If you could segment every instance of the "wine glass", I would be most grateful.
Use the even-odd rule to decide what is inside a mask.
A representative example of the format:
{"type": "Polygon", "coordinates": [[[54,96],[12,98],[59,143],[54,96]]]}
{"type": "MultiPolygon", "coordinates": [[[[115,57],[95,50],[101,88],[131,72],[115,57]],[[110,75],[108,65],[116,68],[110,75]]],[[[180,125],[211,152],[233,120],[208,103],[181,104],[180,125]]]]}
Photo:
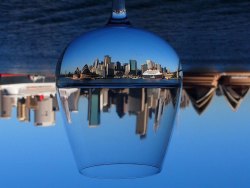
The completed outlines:
{"type": "Polygon", "coordinates": [[[131,25],[127,18],[124,0],[113,0],[113,8],[111,17],[106,26],[84,34],[72,41],[63,53],[57,65],[57,70],[56,74],[58,91],[60,96],[61,106],[64,110],[64,118],[66,130],[77,165],[80,173],[86,176],[100,178],[133,178],[149,176],[160,172],[171,134],[179,104],[182,81],[181,67],[178,56],[168,43],[153,33],[135,28],[131,25]]]}

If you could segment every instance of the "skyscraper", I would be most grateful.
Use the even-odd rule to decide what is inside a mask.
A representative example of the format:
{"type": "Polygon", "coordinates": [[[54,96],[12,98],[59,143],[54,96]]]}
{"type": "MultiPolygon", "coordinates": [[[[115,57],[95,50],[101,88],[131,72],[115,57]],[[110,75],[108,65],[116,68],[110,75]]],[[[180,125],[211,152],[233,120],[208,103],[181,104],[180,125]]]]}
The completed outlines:
{"type": "Polygon", "coordinates": [[[69,109],[70,112],[78,112],[78,105],[80,94],[80,89],[74,89],[76,90],[72,90],[72,91],[68,97],[68,101],[69,109]]]}
{"type": "Polygon", "coordinates": [[[107,54],[104,58],[104,65],[106,66],[111,63],[111,57],[108,55],[107,54]]]}
{"type": "Polygon", "coordinates": [[[3,118],[11,118],[12,106],[12,101],[11,97],[3,95],[1,94],[3,93],[1,89],[0,92],[0,117],[3,118]]]}
{"type": "Polygon", "coordinates": [[[99,59],[98,58],[94,61],[93,66],[95,69],[98,67],[99,63],[99,59]]]}
{"type": "Polygon", "coordinates": [[[51,95],[50,97],[52,98],[53,102],[53,111],[59,111],[59,105],[57,99],[57,94],[54,95],[56,96],[51,95]]]}
{"type": "Polygon", "coordinates": [[[148,70],[148,68],[147,64],[142,64],[141,67],[141,71],[142,75],[144,72],[148,70]]]}
{"type": "Polygon", "coordinates": [[[153,61],[149,60],[146,60],[147,66],[149,70],[153,70],[155,65],[153,61]]]}
{"type": "Polygon", "coordinates": [[[155,67],[156,65],[156,69],[160,71],[161,72],[162,72],[162,68],[160,64],[156,64],[155,67]]]}
{"type": "Polygon", "coordinates": [[[29,96],[31,97],[27,97],[26,101],[27,99],[27,107],[30,109],[35,109],[37,106],[37,101],[38,101],[37,97],[33,96],[29,96]]]}
{"type": "Polygon", "coordinates": [[[43,98],[37,102],[37,107],[34,111],[35,115],[35,125],[38,126],[49,126],[54,125],[55,121],[55,112],[53,110],[53,102],[52,98],[48,97],[50,98],[43,98]]]}
{"type": "Polygon", "coordinates": [[[142,136],[146,135],[148,122],[148,113],[147,102],[144,107],[143,111],[139,112],[136,119],[136,134],[140,134],[138,135],[142,136]]]}
{"type": "Polygon", "coordinates": [[[155,116],[154,127],[154,129],[156,132],[159,127],[161,117],[163,112],[164,104],[164,100],[161,96],[157,101],[157,104],[155,116]]]}
{"type": "Polygon", "coordinates": [[[19,121],[30,121],[30,110],[27,105],[28,104],[28,100],[27,102],[24,98],[20,98],[19,100],[18,98],[17,109],[17,117],[19,121]]]}
{"type": "Polygon", "coordinates": [[[108,112],[109,106],[110,106],[109,102],[109,98],[108,93],[109,93],[109,89],[105,88],[103,88],[102,90],[101,88],[100,97],[100,110],[102,110],[104,112],[108,112]]]}
{"type": "Polygon", "coordinates": [[[143,88],[131,88],[129,89],[128,104],[128,109],[129,113],[134,114],[136,114],[142,111],[143,111],[145,103],[145,89],[143,88]]]}
{"type": "Polygon", "coordinates": [[[137,75],[137,61],[135,60],[129,60],[130,70],[130,74],[135,75],[137,75]]]}
{"type": "Polygon", "coordinates": [[[107,63],[106,69],[106,73],[107,77],[113,77],[114,75],[114,70],[115,68],[114,63],[109,63],[108,65],[107,63]]]}
{"type": "Polygon", "coordinates": [[[90,89],[89,95],[88,106],[88,114],[89,126],[98,126],[100,123],[100,89],[90,89]]]}
{"type": "Polygon", "coordinates": [[[116,111],[119,117],[122,118],[125,114],[125,109],[124,105],[125,107],[125,102],[127,95],[124,93],[118,93],[117,97],[116,98],[116,111]]]}
{"type": "Polygon", "coordinates": [[[118,60],[115,64],[115,70],[117,71],[121,71],[121,64],[118,60]]]}
{"type": "Polygon", "coordinates": [[[125,74],[126,75],[128,75],[130,72],[130,64],[126,63],[124,64],[125,74]]]}
{"type": "Polygon", "coordinates": [[[96,74],[104,78],[106,78],[106,70],[104,65],[103,64],[99,64],[96,70],[96,74]]]}

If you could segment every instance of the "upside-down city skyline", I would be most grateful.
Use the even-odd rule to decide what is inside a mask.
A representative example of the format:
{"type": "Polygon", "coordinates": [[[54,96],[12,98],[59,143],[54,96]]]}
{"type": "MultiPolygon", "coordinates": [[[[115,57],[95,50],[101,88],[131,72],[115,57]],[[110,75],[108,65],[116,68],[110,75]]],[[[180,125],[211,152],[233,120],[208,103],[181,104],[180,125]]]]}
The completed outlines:
{"type": "Polygon", "coordinates": [[[168,105],[172,102],[173,105],[177,104],[175,100],[172,96],[174,91],[169,89],[157,88],[137,88],[115,89],[108,88],[98,89],[99,88],[91,89],[84,89],[74,88],[68,89],[64,88],[59,90],[62,102],[66,115],[68,122],[70,123],[73,121],[71,117],[71,112],[78,112],[79,97],[82,96],[88,101],[88,109],[87,113],[88,125],[90,127],[99,127],[101,124],[101,114],[110,113],[111,108],[115,106],[117,116],[121,119],[127,114],[136,117],[136,133],[142,137],[146,137],[148,126],[148,119],[154,118],[154,123],[153,128],[155,133],[159,127],[160,122],[164,107],[168,105]]]}
{"type": "MultiPolygon", "coordinates": [[[[34,125],[47,126],[55,124],[55,115],[58,110],[59,112],[56,96],[56,92],[55,83],[53,77],[48,84],[47,77],[41,76],[10,74],[12,75],[5,74],[7,75],[0,75],[1,79],[0,92],[0,119],[10,119],[15,116],[20,122],[25,123],[34,120],[34,125]],[[13,108],[15,108],[16,113],[13,115],[13,108]],[[36,80],[43,77],[43,80],[36,80]],[[29,79],[34,77],[34,80],[29,79]],[[33,111],[35,113],[29,113],[33,111]]],[[[229,73],[215,73],[205,74],[185,73],[184,78],[184,86],[182,90],[181,104],[180,108],[189,108],[191,103],[196,112],[200,115],[211,105],[214,96],[223,96],[233,111],[237,111],[249,90],[250,80],[250,72],[231,72],[229,73]]],[[[75,104],[74,100],[69,101],[70,106],[79,106],[75,104]]],[[[111,99],[113,95],[109,95],[109,99],[111,99]]],[[[72,99],[71,95],[70,99],[72,99]]]]}

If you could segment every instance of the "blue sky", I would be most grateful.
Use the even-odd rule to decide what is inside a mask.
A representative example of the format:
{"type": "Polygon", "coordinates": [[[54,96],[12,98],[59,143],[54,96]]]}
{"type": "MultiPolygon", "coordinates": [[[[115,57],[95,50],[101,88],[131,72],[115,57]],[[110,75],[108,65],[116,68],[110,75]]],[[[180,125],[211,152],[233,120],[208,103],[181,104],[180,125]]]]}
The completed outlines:
{"type": "MultiPolygon", "coordinates": [[[[249,121],[249,111],[250,95],[248,94],[237,112],[232,112],[226,101],[223,97],[215,97],[212,102],[202,116],[198,116],[192,107],[180,111],[165,160],[163,171],[159,174],[148,178],[129,180],[102,180],[92,179],[84,177],[78,173],[73,157],[72,153],[67,140],[60,113],[57,113],[57,126],[48,128],[38,128],[30,124],[19,123],[15,118],[8,120],[0,119],[0,146],[1,152],[0,159],[0,187],[12,188],[13,187],[83,187],[87,188],[104,187],[154,187],[158,188],[165,187],[177,188],[188,187],[248,187],[250,182],[250,165],[249,161],[250,155],[249,136],[250,132],[249,121]]],[[[13,116],[15,116],[15,110],[13,110],[13,116]]]]}

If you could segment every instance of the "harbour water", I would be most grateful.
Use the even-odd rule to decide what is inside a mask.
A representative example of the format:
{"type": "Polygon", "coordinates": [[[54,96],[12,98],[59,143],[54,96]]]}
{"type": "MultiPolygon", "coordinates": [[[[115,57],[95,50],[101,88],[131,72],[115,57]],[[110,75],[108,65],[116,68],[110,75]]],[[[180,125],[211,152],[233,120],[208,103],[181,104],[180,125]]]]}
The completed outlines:
{"type": "MultiPolygon", "coordinates": [[[[184,67],[189,64],[209,67],[210,65],[214,66],[219,63],[225,65],[244,64],[248,64],[250,59],[249,51],[250,47],[249,36],[250,25],[249,22],[250,12],[249,14],[250,5],[249,1],[203,1],[195,0],[191,2],[183,0],[177,2],[158,0],[154,1],[146,0],[140,0],[136,1],[127,1],[128,16],[133,25],[154,32],[162,37],[170,43],[178,53],[180,57],[184,67]]],[[[85,32],[101,27],[106,23],[110,15],[111,2],[102,0],[98,1],[89,0],[77,1],[78,2],[64,1],[47,2],[41,1],[31,2],[27,1],[21,2],[13,0],[11,1],[1,1],[0,12],[1,10],[0,27],[0,56],[1,70],[5,72],[36,72],[37,65],[39,65],[39,73],[54,73],[54,68],[63,50],[69,43],[74,38],[85,32]]]]}

